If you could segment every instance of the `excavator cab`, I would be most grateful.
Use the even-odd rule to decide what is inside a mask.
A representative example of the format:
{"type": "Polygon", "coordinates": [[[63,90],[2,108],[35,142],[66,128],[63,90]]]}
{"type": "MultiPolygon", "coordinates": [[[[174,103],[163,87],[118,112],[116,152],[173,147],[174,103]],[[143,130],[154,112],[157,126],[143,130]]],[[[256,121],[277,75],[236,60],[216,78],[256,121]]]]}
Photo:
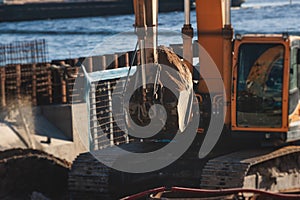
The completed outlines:
{"type": "Polygon", "coordinates": [[[299,83],[298,79],[299,75],[299,57],[300,39],[295,37],[290,37],[286,34],[281,35],[244,35],[246,36],[237,35],[234,46],[233,67],[233,77],[232,81],[233,85],[232,98],[232,130],[239,132],[260,132],[265,133],[265,137],[271,137],[279,134],[283,140],[290,140],[295,137],[296,132],[292,130],[296,121],[300,123],[299,102],[299,83]]]}

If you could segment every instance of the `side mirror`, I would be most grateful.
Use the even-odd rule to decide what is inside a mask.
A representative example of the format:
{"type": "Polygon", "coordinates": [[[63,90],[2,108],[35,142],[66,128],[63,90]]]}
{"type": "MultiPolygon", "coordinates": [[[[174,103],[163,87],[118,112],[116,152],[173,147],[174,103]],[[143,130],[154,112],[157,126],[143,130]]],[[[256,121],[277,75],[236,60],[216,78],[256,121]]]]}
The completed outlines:
{"type": "Polygon", "coordinates": [[[299,66],[300,62],[300,49],[298,49],[297,52],[297,63],[299,66]]]}

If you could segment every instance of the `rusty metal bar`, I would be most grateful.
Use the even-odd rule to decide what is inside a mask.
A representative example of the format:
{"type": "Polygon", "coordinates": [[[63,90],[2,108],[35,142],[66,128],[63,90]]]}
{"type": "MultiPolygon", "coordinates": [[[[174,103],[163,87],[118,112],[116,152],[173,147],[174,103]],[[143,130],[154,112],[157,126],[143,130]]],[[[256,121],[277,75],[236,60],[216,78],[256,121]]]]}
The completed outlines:
{"type": "MultiPolygon", "coordinates": [[[[114,138],[113,123],[113,114],[114,113],[110,112],[109,112],[110,120],[110,145],[113,146],[114,144],[114,138]]],[[[112,111],[112,93],[110,89],[111,85],[110,82],[107,82],[108,92],[108,99],[109,101],[108,106],[109,104],[108,109],[111,111],[112,111]]]]}
{"type": "Polygon", "coordinates": [[[123,66],[128,67],[129,67],[130,63],[129,65],[129,53],[127,52],[124,54],[125,58],[125,65],[123,66]]]}
{"type": "Polygon", "coordinates": [[[47,79],[48,85],[48,90],[49,100],[49,104],[53,103],[53,99],[52,84],[52,75],[50,69],[50,65],[48,62],[46,65],[47,71],[47,75],[48,81],[47,79]]]}
{"type": "Polygon", "coordinates": [[[6,75],[5,77],[6,73],[5,75],[5,69],[4,67],[0,67],[0,71],[1,77],[0,75],[1,81],[1,106],[4,107],[6,106],[6,101],[5,86],[5,81],[6,75]]]}
{"type": "Polygon", "coordinates": [[[98,138],[97,140],[98,134],[97,136],[98,132],[97,128],[98,122],[96,112],[96,108],[95,110],[96,104],[96,96],[95,98],[96,92],[96,88],[94,84],[92,84],[91,87],[90,91],[91,99],[91,107],[90,109],[92,110],[91,123],[91,134],[93,138],[93,150],[97,150],[99,149],[98,142],[98,138]],[[93,127],[95,128],[92,128],[93,127]]]}
{"type": "Polygon", "coordinates": [[[93,72],[93,62],[92,57],[88,57],[87,56],[86,61],[84,65],[86,66],[87,72],[93,72]]]}
{"type": "Polygon", "coordinates": [[[101,59],[102,59],[101,65],[101,69],[104,70],[107,68],[106,56],[103,55],[101,59]]]}
{"type": "Polygon", "coordinates": [[[20,66],[19,64],[15,66],[16,70],[16,82],[17,94],[17,98],[20,99],[21,99],[21,64],[20,66]]]}
{"type": "Polygon", "coordinates": [[[37,105],[37,82],[36,78],[37,80],[36,66],[34,63],[32,66],[32,103],[33,105],[37,105]]]}
{"type": "Polygon", "coordinates": [[[67,103],[67,94],[66,83],[65,79],[64,81],[62,77],[61,83],[61,87],[62,97],[62,103],[67,103]]]}
{"type": "Polygon", "coordinates": [[[114,67],[115,69],[119,67],[118,56],[119,58],[118,54],[114,54],[114,67]]]}

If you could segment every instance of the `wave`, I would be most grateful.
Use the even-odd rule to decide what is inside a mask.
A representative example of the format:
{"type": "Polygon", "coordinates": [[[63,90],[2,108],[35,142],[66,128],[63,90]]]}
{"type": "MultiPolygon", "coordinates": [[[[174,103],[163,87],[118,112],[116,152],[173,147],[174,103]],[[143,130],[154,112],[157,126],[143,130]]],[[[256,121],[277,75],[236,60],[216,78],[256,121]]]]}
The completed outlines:
{"type": "Polygon", "coordinates": [[[243,4],[240,8],[241,9],[261,9],[268,8],[281,7],[294,6],[292,7],[296,6],[300,6],[300,1],[294,2],[291,4],[287,1],[288,2],[281,2],[271,3],[273,2],[265,3],[260,3],[256,4],[252,3],[246,4],[248,3],[243,4]]]}
{"type": "Polygon", "coordinates": [[[112,35],[120,33],[119,32],[111,30],[109,31],[63,31],[55,30],[51,31],[47,30],[15,30],[7,29],[1,30],[0,28],[1,34],[18,34],[22,35],[22,34],[41,35],[103,35],[107,36],[112,35]]]}
{"type": "Polygon", "coordinates": [[[241,35],[246,34],[280,34],[287,33],[289,35],[296,36],[300,36],[300,31],[289,31],[275,32],[277,31],[271,32],[251,32],[243,30],[237,30],[236,29],[235,34],[243,34],[241,35]]]}
{"type": "MultiPolygon", "coordinates": [[[[29,35],[96,35],[109,36],[119,34],[131,36],[136,34],[132,31],[122,32],[112,30],[102,31],[78,31],[72,30],[68,31],[52,30],[51,31],[47,30],[20,30],[4,29],[0,30],[1,34],[10,34],[29,35]]],[[[158,35],[164,36],[168,36],[181,35],[181,32],[179,31],[167,30],[162,28],[158,30],[158,35]]],[[[197,33],[196,29],[194,32],[195,36],[197,33]]]]}

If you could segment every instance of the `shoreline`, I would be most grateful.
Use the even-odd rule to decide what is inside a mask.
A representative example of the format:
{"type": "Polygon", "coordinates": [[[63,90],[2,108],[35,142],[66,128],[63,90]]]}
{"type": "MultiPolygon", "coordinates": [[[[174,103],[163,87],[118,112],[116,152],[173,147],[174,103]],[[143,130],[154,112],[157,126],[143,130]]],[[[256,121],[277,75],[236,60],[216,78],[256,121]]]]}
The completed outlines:
{"type": "MultiPolygon", "coordinates": [[[[133,14],[133,1],[129,0],[120,0],[116,1],[111,0],[103,2],[101,1],[89,2],[57,2],[37,3],[15,4],[0,4],[0,22],[24,21],[31,20],[53,19],[66,18],[72,18],[87,17],[116,15],[133,14]]],[[[166,12],[179,11],[184,9],[184,5],[182,0],[173,1],[171,0],[164,0],[159,2],[159,12],[166,12]]]]}

